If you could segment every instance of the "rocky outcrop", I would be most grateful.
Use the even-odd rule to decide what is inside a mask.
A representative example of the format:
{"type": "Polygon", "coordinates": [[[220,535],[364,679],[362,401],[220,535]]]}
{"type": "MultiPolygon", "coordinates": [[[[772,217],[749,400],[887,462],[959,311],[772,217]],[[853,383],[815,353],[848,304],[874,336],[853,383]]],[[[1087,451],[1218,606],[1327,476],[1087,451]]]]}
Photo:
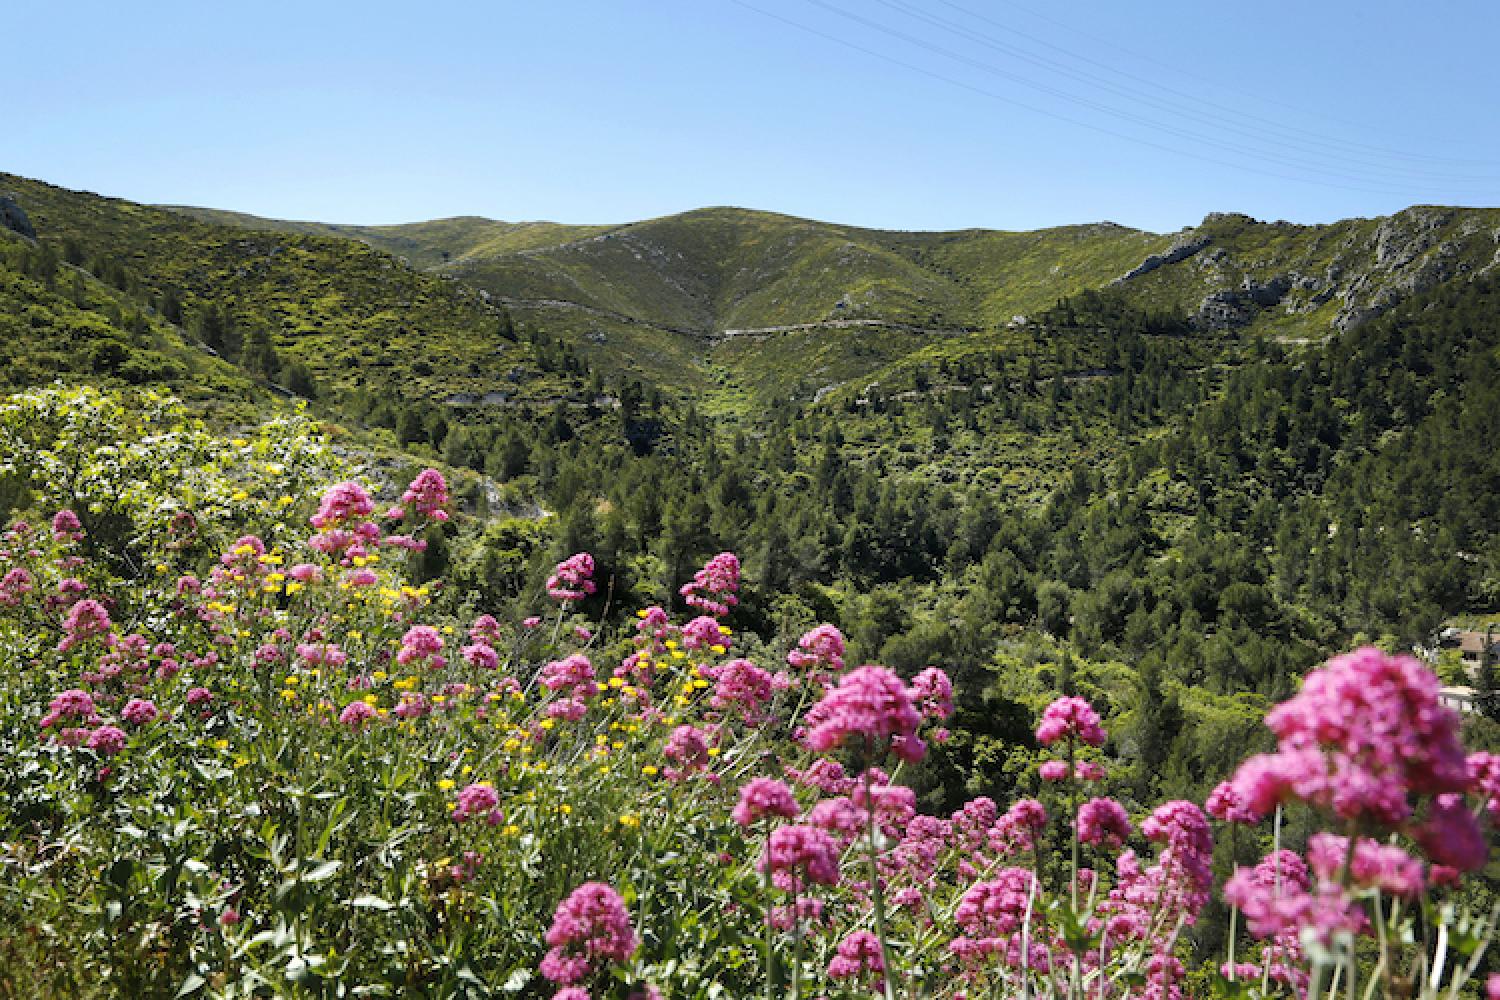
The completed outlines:
{"type": "Polygon", "coordinates": [[[1125,274],[1113,280],[1110,285],[1117,286],[1149,273],[1161,267],[1181,262],[1191,257],[1209,245],[1211,241],[1209,237],[1195,234],[1183,234],[1164,252],[1148,256],[1137,266],[1125,274]]]}
{"type": "Polygon", "coordinates": [[[1192,318],[1193,325],[1201,329],[1228,329],[1248,325],[1260,310],[1279,305],[1293,287],[1294,281],[1292,275],[1278,275],[1263,283],[1246,276],[1238,290],[1223,290],[1209,294],[1200,303],[1192,318]]]}
{"type": "Polygon", "coordinates": [[[29,239],[36,239],[36,234],[28,217],[17,201],[15,194],[0,194],[0,226],[29,239]]]}

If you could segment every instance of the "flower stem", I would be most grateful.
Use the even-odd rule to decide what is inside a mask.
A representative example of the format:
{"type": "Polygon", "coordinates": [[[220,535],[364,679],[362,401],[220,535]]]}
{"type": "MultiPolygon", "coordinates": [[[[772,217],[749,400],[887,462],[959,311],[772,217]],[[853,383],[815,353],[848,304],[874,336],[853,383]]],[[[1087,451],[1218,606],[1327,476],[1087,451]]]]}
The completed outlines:
{"type": "Polygon", "coordinates": [[[879,940],[884,971],[884,991],[886,1000],[896,1000],[892,984],[895,972],[888,944],[883,895],[877,861],[878,854],[875,804],[872,795],[870,774],[868,766],[863,774],[867,820],[868,865],[872,892],[877,936],[879,940]]]}

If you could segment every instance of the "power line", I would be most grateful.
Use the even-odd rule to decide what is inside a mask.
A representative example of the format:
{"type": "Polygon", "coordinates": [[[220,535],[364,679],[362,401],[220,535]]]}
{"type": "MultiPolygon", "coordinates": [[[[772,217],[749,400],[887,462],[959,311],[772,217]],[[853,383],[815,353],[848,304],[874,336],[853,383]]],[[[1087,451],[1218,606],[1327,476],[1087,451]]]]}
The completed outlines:
{"type": "Polygon", "coordinates": [[[1109,91],[1197,121],[1209,127],[1325,157],[1345,157],[1364,161],[1365,168],[1390,172],[1403,172],[1436,181],[1459,183],[1472,182],[1492,184],[1500,180],[1496,175],[1454,174],[1411,167],[1391,166],[1381,160],[1396,159],[1436,163],[1493,165],[1482,161],[1451,160],[1353,142],[1303,129],[1224,105],[1131,73],[1058,46],[948,0],[940,0],[943,5],[1080,62],[1209,109],[1205,111],[1131,87],[1124,86],[1100,76],[1030,52],[898,0],[876,0],[887,7],[968,40],[1082,82],[1091,82],[1109,91]],[[1248,125],[1235,124],[1234,118],[1243,119],[1248,125]]]}
{"type": "Polygon", "coordinates": [[[975,85],[862,45],[749,3],[745,0],[729,0],[734,4],[803,32],[924,76],[1032,113],[1148,148],[1207,163],[1282,180],[1356,192],[1404,196],[1408,193],[1405,189],[1393,187],[1376,187],[1310,178],[1221,159],[1191,150],[1181,149],[1047,109],[975,85]]]}
{"type": "MultiPolygon", "coordinates": [[[[1271,152],[1199,133],[1061,89],[957,52],[823,0],[807,0],[808,3],[870,29],[980,71],[1006,79],[1028,88],[1118,119],[1129,121],[1191,142],[1215,147],[1226,152],[1247,156],[1343,181],[1353,180],[1364,184],[1393,184],[1405,181],[1433,183],[1432,179],[1407,176],[1394,178],[1371,175],[1365,168],[1354,169],[1276,152],[1271,152]]],[[[1446,184],[1460,183],[1449,179],[1446,184]]]]}
{"type": "MultiPolygon", "coordinates": [[[[1129,78],[1145,82],[1212,107],[1278,126],[1307,136],[1322,137],[1321,133],[1299,128],[1176,90],[1116,68],[1109,67],[1060,47],[948,0],[937,1],[977,19],[1004,29],[1084,62],[1089,62],[1129,78]]],[[[996,0],[1011,8],[1077,36],[1107,45],[1120,53],[1210,85],[1223,89],[1223,85],[1200,74],[1194,74],[1179,65],[1167,63],[1153,56],[1124,48],[1114,41],[1083,30],[1012,0],[996,0]]],[[[1466,165],[1486,165],[1491,161],[1468,158],[1440,157],[1343,140],[1337,140],[1359,148],[1415,160],[1466,165]]],[[[1350,122],[1316,110],[1275,100],[1265,96],[1242,94],[1267,106],[1279,108],[1348,128],[1363,129],[1370,125],[1350,122]]]]}

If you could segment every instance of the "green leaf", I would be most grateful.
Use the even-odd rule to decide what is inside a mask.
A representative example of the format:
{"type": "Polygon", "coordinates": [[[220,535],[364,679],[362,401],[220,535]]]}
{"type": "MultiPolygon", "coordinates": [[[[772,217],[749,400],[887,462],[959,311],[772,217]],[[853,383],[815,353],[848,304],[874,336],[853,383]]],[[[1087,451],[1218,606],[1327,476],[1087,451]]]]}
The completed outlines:
{"type": "Polygon", "coordinates": [[[179,999],[190,995],[201,989],[206,984],[206,979],[202,976],[196,973],[191,973],[184,981],[175,995],[179,999]]]}
{"type": "Polygon", "coordinates": [[[348,901],[348,905],[357,908],[363,908],[386,911],[396,908],[396,904],[377,896],[371,895],[361,895],[348,901]]]}
{"type": "Polygon", "coordinates": [[[332,878],[342,866],[342,861],[331,860],[322,862],[301,877],[301,881],[308,883],[316,883],[332,878]]]}

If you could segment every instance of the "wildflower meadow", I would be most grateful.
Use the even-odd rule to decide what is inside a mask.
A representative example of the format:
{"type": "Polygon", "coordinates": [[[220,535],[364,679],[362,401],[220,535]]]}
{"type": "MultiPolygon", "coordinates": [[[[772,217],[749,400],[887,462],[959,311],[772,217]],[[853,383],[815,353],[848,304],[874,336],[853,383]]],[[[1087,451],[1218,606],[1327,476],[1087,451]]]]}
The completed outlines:
{"type": "Polygon", "coordinates": [[[1113,789],[1108,722],[1082,697],[1059,697],[1034,720],[1039,795],[1004,803],[977,796],[946,815],[925,815],[905,779],[948,734],[954,691],[941,663],[910,675],[848,660],[840,630],[824,623],[773,654],[736,631],[741,564],[726,551],[683,582],[674,603],[637,609],[624,627],[582,613],[604,584],[587,552],[558,563],[532,613],[508,619],[413,571],[431,535],[457,514],[443,475],[432,468],[403,483],[357,477],[309,421],[295,415],[227,438],[193,421],[168,399],[52,387],[0,403],[0,484],[25,512],[0,538],[0,972],[19,996],[274,997],[808,998],[1498,997],[1494,903],[1474,875],[1491,862],[1500,812],[1500,756],[1467,751],[1433,674],[1417,659],[1362,647],[1310,669],[1299,691],[1266,716],[1275,749],[1246,759],[1203,803],[1181,800],[1138,807],[1113,789]],[[1194,934],[1209,917],[1228,921],[1215,954],[1199,954],[1194,934]]]}

